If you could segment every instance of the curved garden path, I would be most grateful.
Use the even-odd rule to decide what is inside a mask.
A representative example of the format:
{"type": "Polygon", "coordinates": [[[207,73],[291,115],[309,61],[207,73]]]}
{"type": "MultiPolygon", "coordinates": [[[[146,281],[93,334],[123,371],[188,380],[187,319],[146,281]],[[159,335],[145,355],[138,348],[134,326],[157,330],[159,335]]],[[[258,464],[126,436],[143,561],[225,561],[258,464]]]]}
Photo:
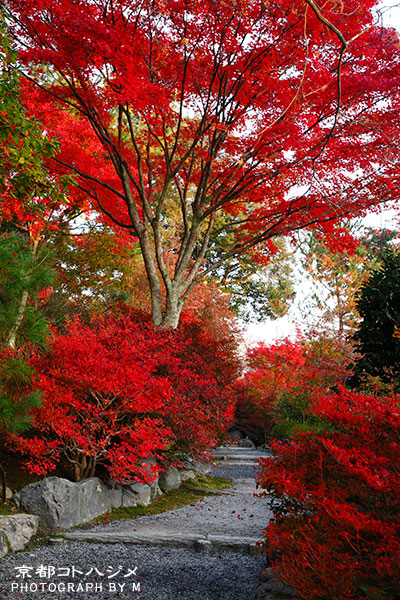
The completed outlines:
{"type": "MultiPolygon", "coordinates": [[[[260,571],[266,565],[256,546],[270,517],[264,499],[255,497],[255,465],[260,452],[246,449],[220,449],[216,452],[223,461],[213,468],[211,475],[227,477],[233,479],[233,486],[224,490],[218,495],[204,497],[192,505],[155,515],[95,525],[90,529],[65,532],[61,542],[39,547],[32,551],[8,555],[0,562],[0,596],[2,600],[65,600],[69,599],[96,600],[251,600],[255,597],[260,571]],[[23,567],[28,574],[23,576],[23,567]]],[[[271,584],[267,591],[258,591],[257,598],[272,600],[292,597],[271,584]]]]}

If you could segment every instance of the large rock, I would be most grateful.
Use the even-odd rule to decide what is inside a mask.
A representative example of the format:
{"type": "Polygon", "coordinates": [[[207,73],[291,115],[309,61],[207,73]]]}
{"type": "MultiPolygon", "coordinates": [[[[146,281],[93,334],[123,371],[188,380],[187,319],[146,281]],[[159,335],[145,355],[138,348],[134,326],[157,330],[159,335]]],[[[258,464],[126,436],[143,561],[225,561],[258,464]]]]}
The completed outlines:
{"type": "Polygon", "coordinates": [[[123,486],[122,491],[122,506],[126,507],[143,506],[148,506],[151,501],[151,488],[149,485],[137,482],[130,485],[123,486]]]}
{"type": "Polygon", "coordinates": [[[20,509],[39,516],[42,523],[51,528],[68,528],[89,521],[111,509],[111,503],[107,489],[99,478],[91,478],[78,483],[71,482],[65,479],[56,477],[50,477],[39,482],[30,484],[15,494],[12,499],[20,509]]]}
{"type": "Polygon", "coordinates": [[[197,476],[193,469],[179,469],[179,472],[181,476],[182,482],[189,481],[187,480],[192,480],[196,479],[197,476]]]}
{"type": "Polygon", "coordinates": [[[123,491],[121,487],[116,484],[113,484],[111,488],[107,487],[107,494],[109,502],[110,502],[111,508],[118,508],[122,506],[123,504],[123,491]]]}
{"type": "Polygon", "coordinates": [[[7,554],[9,550],[9,545],[8,547],[7,539],[6,535],[4,531],[0,530],[0,558],[1,558],[7,554]]]}
{"type": "Polygon", "coordinates": [[[15,515],[0,516],[0,556],[4,556],[9,550],[12,551],[22,550],[30,540],[37,532],[39,523],[39,517],[34,515],[26,514],[17,514],[15,515]]]}
{"type": "Polygon", "coordinates": [[[239,448],[248,448],[255,449],[256,447],[253,441],[247,437],[244,439],[240,439],[237,444],[239,448]]]}
{"type": "Polygon", "coordinates": [[[161,472],[159,478],[159,486],[162,491],[166,493],[177,489],[181,486],[182,480],[180,473],[177,468],[171,467],[165,472],[161,472]]]}

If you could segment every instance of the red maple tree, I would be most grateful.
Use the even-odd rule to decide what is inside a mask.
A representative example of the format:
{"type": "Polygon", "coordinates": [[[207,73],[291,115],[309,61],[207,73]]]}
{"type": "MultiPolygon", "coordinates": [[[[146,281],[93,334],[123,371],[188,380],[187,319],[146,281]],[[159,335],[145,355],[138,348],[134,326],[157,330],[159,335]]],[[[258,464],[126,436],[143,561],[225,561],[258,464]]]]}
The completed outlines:
{"type": "Polygon", "coordinates": [[[176,462],[187,454],[198,457],[215,445],[228,427],[233,414],[233,400],[228,387],[236,374],[237,364],[228,358],[223,343],[211,339],[194,319],[184,318],[184,331],[155,331],[151,323],[141,321],[140,315],[122,306],[122,314],[94,318],[88,326],[77,318],[70,322],[64,333],[54,333],[49,353],[33,361],[38,372],[38,386],[43,396],[42,405],[32,412],[32,430],[22,436],[10,436],[14,447],[28,455],[27,464],[31,471],[42,474],[52,471],[59,462],[69,465],[75,481],[92,476],[102,464],[113,479],[123,481],[134,477],[146,480],[149,475],[140,458],[151,456],[162,462],[176,462]]]}
{"type": "Polygon", "coordinates": [[[309,340],[299,333],[296,340],[285,339],[274,342],[268,346],[261,344],[249,350],[247,358],[248,369],[235,385],[238,398],[236,409],[236,422],[239,428],[261,443],[272,437],[287,437],[297,430],[315,427],[319,422],[312,410],[312,402],[316,395],[336,389],[338,385],[344,384],[350,373],[349,368],[353,357],[352,346],[340,339],[333,339],[324,334],[309,340]]]}
{"type": "Polygon", "coordinates": [[[8,17],[25,66],[25,97],[30,110],[42,120],[47,131],[60,137],[61,149],[55,160],[59,172],[74,171],[78,186],[88,194],[107,217],[139,238],[151,294],[153,324],[176,328],[183,305],[194,285],[228,258],[257,246],[260,260],[265,260],[273,237],[305,228],[317,228],[334,240],[333,228],[344,215],[362,215],[368,207],[398,197],[399,43],[395,30],[381,28],[373,1],[328,0],[321,8],[312,0],[235,1],[195,0],[165,2],[161,0],[6,0],[8,17]],[[164,257],[172,251],[177,257],[173,273],[168,270],[164,257]],[[212,245],[214,260],[206,262],[212,245]]]}

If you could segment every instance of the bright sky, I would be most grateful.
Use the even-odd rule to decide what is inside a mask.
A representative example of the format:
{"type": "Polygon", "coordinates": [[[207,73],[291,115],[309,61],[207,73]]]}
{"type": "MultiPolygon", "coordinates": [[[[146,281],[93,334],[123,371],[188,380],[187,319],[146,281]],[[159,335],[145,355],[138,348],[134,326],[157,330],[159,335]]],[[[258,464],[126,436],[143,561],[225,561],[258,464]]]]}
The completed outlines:
{"type": "MultiPolygon", "coordinates": [[[[300,281],[296,291],[298,298],[288,312],[286,316],[274,321],[270,320],[264,322],[247,325],[245,336],[248,342],[252,345],[261,342],[269,343],[276,339],[282,338],[295,335],[296,324],[301,324],[302,316],[298,305],[306,298],[309,287],[306,282],[300,281]]],[[[397,28],[400,32],[400,2],[394,2],[389,0],[386,2],[382,2],[382,18],[385,26],[391,26],[397,28]]],[[[368,215],[363,221],[366,226],[373,227],[382,227],[393,228],[394,224],[393,219],[395,214],[395,210],[383,210],[381,213],[368,215]]]]}

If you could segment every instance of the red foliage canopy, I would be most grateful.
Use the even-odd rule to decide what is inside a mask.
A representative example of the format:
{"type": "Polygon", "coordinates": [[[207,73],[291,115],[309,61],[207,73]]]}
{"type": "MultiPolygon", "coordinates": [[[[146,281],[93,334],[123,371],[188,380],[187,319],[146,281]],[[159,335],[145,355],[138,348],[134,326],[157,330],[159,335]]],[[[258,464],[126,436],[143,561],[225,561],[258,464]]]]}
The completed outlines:
{"type": "Polygon", "coordinates": [[[40,117],[48,131],[60,137],[61,151],[57,158],[58,169],[75,171],[79,184],[113,221],[139,236],[151,292],[154,322],[175,326],[191,286],[226,258],[281,235],[307,227],[318,227],[332,236],[332,225],[345,215],[362,215],[367,207],[399,196],[399,46],[396,32],[381,28],[374,13],[375,1],[327,1],[320,10],[313,0],[232,1],[224,0],[158,1],[96,0],[7,0],[14,37],[19,41],[27,79],[26,95],[30,110],[40,117]],[[178,235],[173,251],[178,257],[172,276],[163,261],[171,239],[165,233],[173,225],[178,235]],[[220,253],[211,266],[203,265],[211,240],[220,253]],[[161,301],[161,286],[168,290],[165,313],[161,301]]]}

